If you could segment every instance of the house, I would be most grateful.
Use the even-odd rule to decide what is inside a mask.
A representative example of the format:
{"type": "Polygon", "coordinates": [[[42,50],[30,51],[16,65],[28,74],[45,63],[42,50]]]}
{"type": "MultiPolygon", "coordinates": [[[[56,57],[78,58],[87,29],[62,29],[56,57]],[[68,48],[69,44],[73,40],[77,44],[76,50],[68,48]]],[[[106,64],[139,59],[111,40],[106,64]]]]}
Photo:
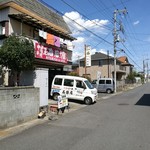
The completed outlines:
{"type": "MultiPolygon", "coordinates": [[[[110,56],[107,55],[99,52],[94,53],[96,54],[91,55],[91,66],[85,68],[85,62],[84,58],[80,60],[79,71],[79,75],[81,76],[85,75],[85,71],[87,76],[88,75],[91,79],[92,80],[97,79],[97,76],[110,78],[114,78],[114,57],[110,56]]],[[[127,57],[120,57],[120,58],[116,60],[116,80],[119,81],[123,79],[130,73],[132,69],[130,68],[134,65],[129,64],[127,57]]]]}
{"type": "Polygon", "coordinates": [[[122,56],[118,58],[117,58],[121,63],[122,66],[125,66],[126,70],[126,74],[125,79],[133,70],[134,65],[133,67],[133,65],[129,63],[128,58],[126,56],[122,56]]]}
{"type": "MultiPolygon", "coordinates": [[[[20,85],[26,86],[30,86],[32,85],[40,88],[40,106],[42,107],[48,104],[48,99],[50,91],[52,79],[57,74],[65,74],[71,70],[72,60],[72,48],[70,45],[75,38],[71,36],[71,32],[68,26],[61,15],[41,0],[1,0],[0,3],[0,45],[2,45],[5,38],[14,33],[17,36],[23,36],[32,40],[34,44],[35,54],[35,63],[36,69],[31,71],[23,72],[21,78],[20,85]],[[69,43],[69,46],[66,44],[69,43]]],[[[5,69],[5,79],[9,78],[11,74],[5,69]]],[[[9,86],[9,82],[7,80],[6,85],[9,86]]]]}

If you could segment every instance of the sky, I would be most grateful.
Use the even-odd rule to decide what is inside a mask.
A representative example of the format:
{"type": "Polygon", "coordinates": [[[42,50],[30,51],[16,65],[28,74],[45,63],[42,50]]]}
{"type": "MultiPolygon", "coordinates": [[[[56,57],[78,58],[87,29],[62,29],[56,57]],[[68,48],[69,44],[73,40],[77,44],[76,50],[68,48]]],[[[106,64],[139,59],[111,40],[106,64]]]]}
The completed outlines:
{"type": "Polygon", "coordinates": [[[43,1],[53,8],[64,17],[64,19],[68,25],[72,33],[71,35],[78,40],[73,41],[74,48],[73,51],[73,61],[84,57],[84,45],[89,45],[92,50],[92,55],[96,52],[101,52],[107,54],[109,51],[109,55],[114,56],[114,38],[113,34],[114,28],[114,13],[116,10],[116,20],[117,38],[119,42],[117,42],[117,46],[116,50],[117,50],[116,56],[118,57],[123,56],[127,56],[129,63],[134,65],[134,69],[137,71],[143,71],[143,63],[144,61],[145,67],[149,68],[150,58],[150,1],[148,0],[41,0],[43,1]]]}

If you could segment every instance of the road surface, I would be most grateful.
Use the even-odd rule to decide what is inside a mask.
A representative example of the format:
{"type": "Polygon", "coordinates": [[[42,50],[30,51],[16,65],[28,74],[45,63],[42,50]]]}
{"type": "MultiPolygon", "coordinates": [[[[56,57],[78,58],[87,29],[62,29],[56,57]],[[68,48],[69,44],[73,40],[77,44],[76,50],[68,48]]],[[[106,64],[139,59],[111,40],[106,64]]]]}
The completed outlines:
{"type": "Polygon", "coordinates": [[[107,99],[100,100],[96,104],[84,107],[76,111],[71,112],[61,117],[56,121],[48,121],[42,124],[37,125],[22,132],[13,136],[0,140],[0,150],[150,150],[150,88],[150,84],[148,83],[141,86],[126,92],[111,97],[107,99]]]}

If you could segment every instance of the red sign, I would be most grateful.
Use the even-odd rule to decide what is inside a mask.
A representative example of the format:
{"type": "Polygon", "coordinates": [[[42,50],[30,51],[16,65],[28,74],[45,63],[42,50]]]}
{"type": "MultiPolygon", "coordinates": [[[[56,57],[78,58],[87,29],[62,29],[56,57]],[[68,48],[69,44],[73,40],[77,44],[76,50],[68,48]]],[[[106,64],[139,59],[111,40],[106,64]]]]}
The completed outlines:
{"type": "Polygon", "coordinates": [[[34,45],[35,53],[35,57],[38,58],[49,60],[50,60],[58,62],[67,63],[67,61],[68,61],[66,52],[53,48],[46,47],[42,45],[36,41],[33,41],[34,45]]]}

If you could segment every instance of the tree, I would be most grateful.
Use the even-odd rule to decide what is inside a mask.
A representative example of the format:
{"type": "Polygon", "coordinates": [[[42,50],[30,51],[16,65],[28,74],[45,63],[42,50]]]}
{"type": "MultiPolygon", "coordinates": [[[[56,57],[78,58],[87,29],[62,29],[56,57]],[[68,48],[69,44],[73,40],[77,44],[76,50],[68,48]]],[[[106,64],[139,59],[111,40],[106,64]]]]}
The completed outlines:
{"type": "Polygon", "coordinates": [[[136,72],[132,72],[127,76],[127,80],[132,83],[134,83],[135,73],[136,72]]]}
{"type": "Polygon", "coordinates": [[[20,37],[13,35],[11,35],[5,40],[1,48],[0,49],[0,63],[1,65],[9,68],[16,78],[15,80],[14,78],[15,83],[13,84],[18,85],[19,78],[21,71],[28,70],[30,70],[34,68],[34,47],[33,42],[28,39],[24,37],[20,37]]]}
{"type": "Polygon", "coordinates": [[[131,72],[127,77],[127,78],[130,82],[134,83],[135,79],[135,77],[140,77],[143,83],[144,76],[143,78],[143,75],[140,74],[135,71],[131,72]]]}

